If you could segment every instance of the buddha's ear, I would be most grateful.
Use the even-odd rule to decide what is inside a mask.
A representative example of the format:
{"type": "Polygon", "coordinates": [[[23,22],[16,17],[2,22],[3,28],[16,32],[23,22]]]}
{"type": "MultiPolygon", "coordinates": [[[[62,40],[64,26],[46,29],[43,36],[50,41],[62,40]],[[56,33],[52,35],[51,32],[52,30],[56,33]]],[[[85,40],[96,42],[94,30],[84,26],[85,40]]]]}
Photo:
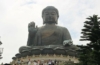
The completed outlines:
{"type": "Polygon", "coordinates": [[[58,16],[55,22],[57,25],[58,23],[58,16]]]}
{"type": "Polygon", "coordinates": [[[45,21],[45,17],[43,15],[42,19],[43,17],[43,24],[47,23],[45,21]]]}

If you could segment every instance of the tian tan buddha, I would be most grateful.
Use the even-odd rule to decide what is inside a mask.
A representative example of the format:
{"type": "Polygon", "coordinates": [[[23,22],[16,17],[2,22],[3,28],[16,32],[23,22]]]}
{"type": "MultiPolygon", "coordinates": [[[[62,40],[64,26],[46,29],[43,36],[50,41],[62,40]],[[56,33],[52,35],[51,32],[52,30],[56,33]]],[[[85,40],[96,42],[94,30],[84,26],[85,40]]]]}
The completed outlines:
{"type": "Polygon", "coordinates": [[[28,30],[29,32],[28,37],[27,46],[23,46],[19,48],[19,53],[22,53],[26,51],[29,52],[29,51],[33,53],[34,54],[64,54],[75,55],[75,50],[76,52],[77,48],[75,45],[73,45],[72,39],[69,32],[67,28],[56,25],[58,24],[59,13],[57,9],[55,7],[51,6],[47,6],[47,7],[43,9],[42,13],[43,25],[42,27],[36,27],[34,22],[30,22],[28,25],[28,30]],[[72,52],[73,50],[73,54],[72,52]]]}

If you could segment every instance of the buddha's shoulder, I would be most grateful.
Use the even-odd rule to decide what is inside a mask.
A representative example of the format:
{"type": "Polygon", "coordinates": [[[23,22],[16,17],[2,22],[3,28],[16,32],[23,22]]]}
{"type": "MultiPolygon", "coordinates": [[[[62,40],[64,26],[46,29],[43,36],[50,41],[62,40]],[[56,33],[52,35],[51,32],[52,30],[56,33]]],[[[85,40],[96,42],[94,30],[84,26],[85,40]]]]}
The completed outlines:
{"type": "Polygon", "coordinates": [[[38,29],[42,29],[46,27],[44,26],[40,26],[42,27],[38,27],[38,29]]]}
{"type": "Polygon", "coordinates": [[[65,30],[66,29],[68,28],[61,26],[57,26],[57,28],[65,30]]]}
{"type": "MultiPolygon", "coordinates": [[[[68,28],[61,26],[53,26],[56,27],[58,29],[66,30],[68,28]]],[[[38,28],[39,30],[47,28],[45,27],[47,26],[42,26],[38,28]]]]}

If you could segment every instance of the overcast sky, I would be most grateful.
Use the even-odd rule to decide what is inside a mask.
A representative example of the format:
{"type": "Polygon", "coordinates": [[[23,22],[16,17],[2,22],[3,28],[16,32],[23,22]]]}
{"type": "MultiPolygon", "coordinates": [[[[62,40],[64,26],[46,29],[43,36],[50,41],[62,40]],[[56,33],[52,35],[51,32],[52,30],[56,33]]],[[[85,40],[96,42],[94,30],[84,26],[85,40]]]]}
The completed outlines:
{"type": "Polygon", "coordinates": [[[15,56],[16,53],[18,53],[19,47],[24,46],[27,44],[28,32],[28,23],[32,21],[34,21],[38,27],[44,25],[42,24],[43,22],[41,17],[41,13],[44,7],[45,8],[47,6],[54,6],[59,10],[59,14],[60,16],[58,21],[58,25],[61,26],[62,26],[66,27],[69,31],[73,40],[74,44],[86,44],[86,42],[81,42],[79,41],[81,34],[80,34],[82,27],[83,29],[84,22],[88,16],[93,16],[91,15],[95,14],[99,16],[100,16],[100,0],[0,0],[0,34],[1,38],[0,40],[1,40],[3,44],[0,47],[2,47],[4,48],[3,55],[2,54],[3,58],[3,59],[0,60],[0,63],[8,63],[12,61],[12,57],[15,56]]]}

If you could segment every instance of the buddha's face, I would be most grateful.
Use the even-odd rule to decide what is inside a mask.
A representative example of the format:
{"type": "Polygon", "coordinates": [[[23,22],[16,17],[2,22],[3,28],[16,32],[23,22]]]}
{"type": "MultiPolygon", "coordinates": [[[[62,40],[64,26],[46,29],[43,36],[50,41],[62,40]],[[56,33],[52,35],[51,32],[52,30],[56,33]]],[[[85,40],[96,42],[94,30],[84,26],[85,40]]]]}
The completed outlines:
{"type": "Polygon", "coordinates": [[[55,10],[46,10],[43,14],[43,19],[44,23],[50,23],[48,24],[53,23],[57,23],[58,17],[58,16],[55,10]]]}

